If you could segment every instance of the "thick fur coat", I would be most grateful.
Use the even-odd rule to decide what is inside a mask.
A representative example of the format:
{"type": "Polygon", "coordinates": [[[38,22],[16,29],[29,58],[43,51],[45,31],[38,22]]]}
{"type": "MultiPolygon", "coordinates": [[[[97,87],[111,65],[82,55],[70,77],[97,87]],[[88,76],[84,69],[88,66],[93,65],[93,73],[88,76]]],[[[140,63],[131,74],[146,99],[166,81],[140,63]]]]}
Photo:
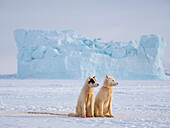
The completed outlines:
{"type": "Polygon", "coordinates": [[[113,77],[109,77],[107,74],[106,77],[104,81],[103,85],[99,91],[99,92],[96,97],[95,101],[94,112],[95,117],[115,117],[112,114],[112,108],[113,92],[113,86],[117,86],[118,84],[113,77]]]}
{"type": "Polygon", "coordinates": [[[67,116],[78,117],[84,117],[82,118],[90,117],[94,117],[94,101],[95,97],[94,92],[94,87],[98,87],[99,85],[100,84],[96,83],[95,77],[93,77],[89,76],[85,82],[85,83],[82,89],[78,99],[76,109],[76,113],[74,114],[75,113],[71,113],[67,116]]]}

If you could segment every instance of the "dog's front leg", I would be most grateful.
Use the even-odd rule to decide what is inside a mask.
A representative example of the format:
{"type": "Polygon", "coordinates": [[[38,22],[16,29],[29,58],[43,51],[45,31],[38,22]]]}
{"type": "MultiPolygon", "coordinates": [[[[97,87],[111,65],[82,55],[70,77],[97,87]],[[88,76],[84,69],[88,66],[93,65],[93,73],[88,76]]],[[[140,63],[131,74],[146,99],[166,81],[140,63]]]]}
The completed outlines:
{"type": "Polygon", "coordinates": [[[85,118],[86,118],[86,106],[85,101],[82,106],[82,117],[85,118]]]}
{"type": "Polygon", "coordinates": [[[94,117],[94,96],[92,94],[91,101],[91,117],[94,117]]]}
{"type": "Polygon", "coordinates": [[[103,102],[100,102],[99,105],[99,117],[105,117],[103,114],[103,102]]]}
{"type": "Polygon", "coordinates": [[[113,96],[111,96],[109,104],[109,117],[114,117],[112,114],[112,104],[113,96]]]}

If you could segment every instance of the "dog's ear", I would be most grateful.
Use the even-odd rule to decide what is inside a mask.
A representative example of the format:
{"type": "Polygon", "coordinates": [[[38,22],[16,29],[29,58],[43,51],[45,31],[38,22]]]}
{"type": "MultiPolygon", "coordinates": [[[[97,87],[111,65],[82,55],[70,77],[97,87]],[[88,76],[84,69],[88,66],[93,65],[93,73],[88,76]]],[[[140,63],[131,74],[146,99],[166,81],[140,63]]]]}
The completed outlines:
{"type": "Polygon", "coordinates": [[[95,79],[96,77],[97,76],[92,77],[95,79]]]}
{"type": "Polygon", "coordinates": [[[91,77],[91,76],[89,76],[88,78],[90,81],[91,77]]]}
{"type": "Polygon", "coordinates": [[[107,74],[106,73],[106,78],[109,78],[107,74]]]}

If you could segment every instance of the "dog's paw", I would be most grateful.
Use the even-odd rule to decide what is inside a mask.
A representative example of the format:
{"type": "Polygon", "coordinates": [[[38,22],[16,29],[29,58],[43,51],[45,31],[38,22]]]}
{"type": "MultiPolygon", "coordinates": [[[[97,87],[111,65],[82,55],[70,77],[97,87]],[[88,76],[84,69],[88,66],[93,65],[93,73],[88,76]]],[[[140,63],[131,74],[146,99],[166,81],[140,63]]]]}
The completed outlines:
{"type": "Polygon", "coordinates": [[[90,118],[93,118],[95,116],[91,115],[86,117],[90,118]]]}
{"type": "Polygon", "coordinates": [[[82,118],[86,118],[86,116],[82,116],[82,118]]]}
{"type": "Polygon", "coordinates": [[[113,118],[116,116],[111,115],[108,117],[113,118]]]}
{"type": "Polygon", "coordinates": [[[105,116],[104,115],[100,115],[99,117],[104,118],[105,116]]]}

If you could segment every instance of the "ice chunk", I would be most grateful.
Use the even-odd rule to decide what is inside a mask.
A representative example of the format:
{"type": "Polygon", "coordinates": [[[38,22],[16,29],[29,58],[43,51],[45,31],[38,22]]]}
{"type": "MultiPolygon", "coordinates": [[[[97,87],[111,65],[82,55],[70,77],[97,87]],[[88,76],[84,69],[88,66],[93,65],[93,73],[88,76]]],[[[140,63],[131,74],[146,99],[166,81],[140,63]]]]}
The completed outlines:
{"type": "Polygon", "coordinates": [[[66,30],[62,31],[60,30],[52,31],[30,30],[27,31],[22,29],[17,29],[14,33],[15,40],[18,47],[18,77],[23,78],[77,78],[85,78],[89,75],[95,75],[99,78],[104,78],[106,74],[113,76],[118,79],[152,79],[163,78],[165,74],[164,68],[162,64],[162,59],[164,54],[165,44],[166,44],[163,38],[157,35],[145,35],[141,37],[140,41],[132,40],[128,42],[112,42],[114,41],[106,42],[102,38],[97,38],[92,41],[88,38],[78,34],[71,30],[66,30]]]}
{"type": "Polygon", "coordinates": [[[35,50],[32,54],[32,58],[35,59],[42,59],[43,58],[45,53],[47,49],[44,45],[40,47],[35,50]]]}
{"type": "Polygon", "coordinates": [[[47,50],[45,56],[45,58],[55,57],[55,56],[59,55],[59,51],[56,49],[50,48],[48,49],[47,50]]]}

